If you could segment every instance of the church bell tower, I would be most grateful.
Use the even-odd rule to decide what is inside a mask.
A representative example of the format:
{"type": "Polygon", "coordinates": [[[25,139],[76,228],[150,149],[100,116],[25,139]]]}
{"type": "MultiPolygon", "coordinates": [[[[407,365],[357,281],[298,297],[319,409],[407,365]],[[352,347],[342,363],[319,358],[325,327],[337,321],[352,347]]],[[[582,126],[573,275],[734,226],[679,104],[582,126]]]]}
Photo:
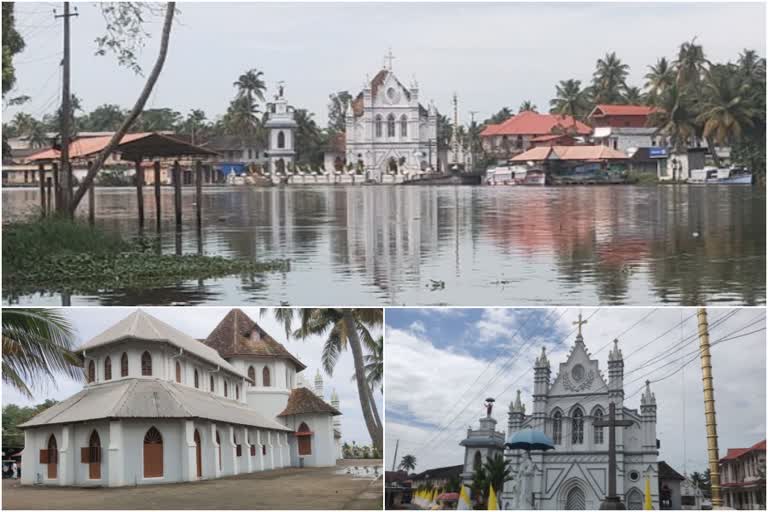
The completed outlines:
{"type": "Polygon", "coordinates": [[[294,167],[295,151],[295,133],[297,125],[294,116],[294,108],[287,103],[284,94],[284,84],[280,82],[278,88],[278,93],[274,98],[274,102],[268,105],[269,109],[268,119],[264,126],[268,131],[269,148],[267,153],[270,175],[284,175],[294,167]]]}

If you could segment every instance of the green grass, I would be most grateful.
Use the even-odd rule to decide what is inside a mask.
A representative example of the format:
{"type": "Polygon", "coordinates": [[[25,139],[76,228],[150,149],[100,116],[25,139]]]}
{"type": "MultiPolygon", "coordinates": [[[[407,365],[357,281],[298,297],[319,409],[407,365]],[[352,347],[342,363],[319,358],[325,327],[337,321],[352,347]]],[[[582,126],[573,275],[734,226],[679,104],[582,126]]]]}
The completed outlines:
{"type": "Polygon", "coordinates": [[[246,259],[232,259],[216,256],[184,255],[159,255],[151,249],[152,244],[147,240],[126,241],[115,234],[106,232],[83,223],[54,218],[28,222],[9,223],[3,226],[2,258],[4,296],[10,297],[39,292],[93,293],[103,290],[122,288],[151,288],[170,285],[183,280],[212,278],[230,275],[252,275],[269,271],[288,271],[288,261],[259,262],[246,259]]]}

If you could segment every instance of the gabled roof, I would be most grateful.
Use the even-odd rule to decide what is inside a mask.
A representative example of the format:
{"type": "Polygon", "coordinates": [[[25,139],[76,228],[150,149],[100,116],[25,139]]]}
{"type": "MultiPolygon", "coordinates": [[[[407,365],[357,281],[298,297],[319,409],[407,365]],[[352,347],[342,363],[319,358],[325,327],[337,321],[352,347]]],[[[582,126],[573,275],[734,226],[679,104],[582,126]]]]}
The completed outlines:
{"type": "Polygon", "coordinates": [[[251,148],[262,148],[263,144],[258,138],[254,137],[231,135],[220,135],[211,138],[202,145],[203,146],[218,152],[229,150],[239,150],[251,148]]]}
{"type": "Polygon", "coordinates": [[[511,161],[534,161],[557,160],[574,160],[589,161],[612,160],[625,160],[629,158],[624,153],[603,145],[577,145],[573,146],[541,146],[533,148],[512,158],[511,161]]]}
{"type": "MultiPolygon", "coordinates": [[[[401,83],[393,72],[387,69],[381,69],[370,82],[371,92],[372,97],[376,97],[380,88],[385,82],[387,77],[391,74],[395,82],[399,85],[407,99],[411,99],[411,91],[401,83]]],[[[362,116],[364,112],[364,94],[362,90],[352,102],[352,108],[354,116],[357,117],[362,116]]],[[[419,103],[420,115],[426,115],[426,110],[419,103]]]]}
{"type": "Polygon", "coordinates": [[[542,114],[531,111],[525,111],[508,119],[502,123],[489,125],[481,132],[481,136],[502,135],[548,135],[559,131],[566,134],[581,135],[588,135],[593,131],[590,127],[572,117],[552,114],[542,114]]]}
{"type": "Polygon", "coordinates": [[[156,418],[160,419],[181,418],[195,418],[282,431],[291,431],[273,419],[267,418],[245,404],[187,386],[168,381],[156,379],[135,379],[123,379],[87,387],[71,397],[52,406],[19,426],[24,428],[58,424],[108,419],[131,418],[156,418]]]}
{"type": "Polygon", "coordinates": [[[414,481],[429,479],[447,479],[454,476],[459,476],[463,471],[464,465],[457,465],[453,466],[443,467],[429,469],[415,475],[410,478],[414,481]]]}
{"type": "Polygon", "coordinates": [[[599,104],[598,103],[588,117],[597,117],[617,115],[620,116],[647,116],[656,111],[654,107],[639,105],[623,105],[599,104]]]}
{"type": "Polygon", "coordinates": [[[292,390],[285,409],[276,416],[281,417],[300,414],[321,413],[327,413],[333,415],[341,415],[342,413],[327,403],[306,387],[300,387],[292,390]]]}
{"type": "Polygon", "coordinates": [[[147,341],[167,343],[194,355],[233,374],[243,378],[248,378],[222,358],[218,352],[166,323],[138,309],[122,320],[85,343],[76,350],[80,352],[114,343],[132,339],[147,341]]]}
{"type": "Polygon", "coordinates": [[[748,448],[729,448],[725,456],[719,460],[722,462],[737,459],[744,455],[754,451],[759,451],[766,452],[766,439],[759,442],[748,448]]]}
{"type": "Polygon", "coordinates": [[[658,480],[678,480],[682,481],[686,479],[664,461],[658,461],[658,480]]]}
{"type": "Polygon", "coordinates": [[[284,346],[275,340],[254,321],[240,309],[236,308],[229,311],[204,341],[205,345],[209,347],[225,358],[237,356],[250,356],[289,359],[299,372],[307,367],[289,352],[284,346]],[[255,329],[259,336],[251,336],[255,329]]]}

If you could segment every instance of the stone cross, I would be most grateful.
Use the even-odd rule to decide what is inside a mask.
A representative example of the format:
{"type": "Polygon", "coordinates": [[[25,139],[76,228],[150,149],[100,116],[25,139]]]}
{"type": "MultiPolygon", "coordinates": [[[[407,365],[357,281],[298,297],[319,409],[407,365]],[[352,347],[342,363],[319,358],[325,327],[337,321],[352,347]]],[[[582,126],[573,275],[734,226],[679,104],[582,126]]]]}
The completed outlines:
{"type": "Polygon", "coordinates": [[[392,68],[392,62],[395,57],[394,56],[392,53],[391,47],[385,57],[385,61],[388,61],[388,68],[391,72],[392,68]]]}
{"type": "Polygon", "coordinates": [[[616,462],[616,448],[615,437],[616,427],[629,427],[634,423],[629,420],[616,420],[615,404],[611,401],[609,408],[608,420],[596,420],[592,423],[594,427],[609,427],[609,447],[608,492],[600,507],[601,510],[625,510],[625,506],[616,494],[616,475],[617,471],[616,462]]]}
{"type": "Polygon", "coordinates": [[[571,324],[579,326],[578,327],[578,336],[580,337],[582,334],[581,329],[582,325],[587,323],[589,321],[585,320],[582,320],[582,315],[583,314],[579,313],[578,318],[579,319],[571,324]]]}

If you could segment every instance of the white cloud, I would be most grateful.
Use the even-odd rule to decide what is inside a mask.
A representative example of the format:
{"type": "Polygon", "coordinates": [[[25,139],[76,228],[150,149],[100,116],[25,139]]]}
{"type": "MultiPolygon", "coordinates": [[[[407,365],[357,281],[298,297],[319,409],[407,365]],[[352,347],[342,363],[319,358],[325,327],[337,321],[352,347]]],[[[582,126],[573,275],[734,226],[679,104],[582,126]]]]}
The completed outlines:
{"type": "Polygon", "coordinates": [[[409,328],[412,332],[417,333],[423,334],[426,332],[426,328],[423,322],[419,321],[413,321],[409,327],[409,328]]]}

